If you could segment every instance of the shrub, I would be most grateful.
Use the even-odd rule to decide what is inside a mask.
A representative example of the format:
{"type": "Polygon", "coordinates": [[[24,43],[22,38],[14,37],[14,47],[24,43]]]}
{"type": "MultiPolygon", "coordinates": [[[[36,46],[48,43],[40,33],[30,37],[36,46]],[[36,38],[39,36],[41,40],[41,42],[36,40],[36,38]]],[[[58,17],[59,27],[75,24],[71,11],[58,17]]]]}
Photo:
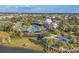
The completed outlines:
{"type": "Polygon", "coordinates": [[[61,43],[60,41],[60,46],[64,47],[65,45],[66,47],[66,43],[62,41],[61,43]]]}
{"type": "Polygon", "coordinates": [[[53,32],[57,35],[60,35],[62,33],[58,30],[56,30],[53,32]]]}
{"type": "Polygon", "coordinates": [[[0,28],[0,31],[4,31],[5,29],[4,28],[0,28]]]}
{"type": "Polygon", "coordinates": [[[42,44],[43,42],[43,45],[51,46],[55,44],[56,40],[57,39],[43,39],[42,44]]]}

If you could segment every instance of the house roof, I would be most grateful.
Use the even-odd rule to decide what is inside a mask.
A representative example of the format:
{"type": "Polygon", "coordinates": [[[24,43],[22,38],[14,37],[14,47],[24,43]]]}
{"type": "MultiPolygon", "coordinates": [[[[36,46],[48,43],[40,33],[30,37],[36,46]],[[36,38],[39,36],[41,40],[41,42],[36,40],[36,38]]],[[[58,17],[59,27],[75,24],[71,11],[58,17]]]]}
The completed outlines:
{"type": "Polygon", "coordinates": [[[20,31],[27,31],[27,28],[20,28],[20,31]]]}
{"type": "Polygon", "coordinates": [[[35,24],[40,25],[44,24],[41,22],[43,21],[38,20],[35,24]]]}
{"type": "Polygon", "coordinates": [[[52,20],[48,18],[47,18],[45,22],[49,24],[52,23],[52,20]]]}
{"type": "Polygon", "coordinates": [[[38,25],[34,25],[30,26],[27,30],[27,31],[32,32],[40,32],[41,30],[38,25]]]}
{"type": "Polygon", "coordinates": [[[64,36],[52,35],[53,36],[45,37],[45,38],[49,39],[53,39],[53,38],[57,40],[58,42],[65,41],[69,41],[69,39],[70,41],[69,36],[64,36]]]}
{"type": "Polygon", "coordinates": [[[0,25],[0,28],[4,28],[6,26],[0,25]]]}

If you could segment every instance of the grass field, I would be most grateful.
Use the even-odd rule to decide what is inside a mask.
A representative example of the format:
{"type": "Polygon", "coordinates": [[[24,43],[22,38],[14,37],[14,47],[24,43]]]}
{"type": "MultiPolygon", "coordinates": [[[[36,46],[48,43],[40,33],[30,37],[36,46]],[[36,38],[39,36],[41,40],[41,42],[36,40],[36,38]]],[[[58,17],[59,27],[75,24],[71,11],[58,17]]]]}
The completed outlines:
{"type": "Polygon", "coordinates": [[[43,49],[42,45],[40,43],[36,42],[36,38],[34,37],[20,37],[22,38],[18,37],[14,37],[16,38],[11,38],[11,42],[10,43],[0,44],[1,45],[5,46],[16,47],[29,48],[35,50],[37,50],[42,51],[43,49]]]}

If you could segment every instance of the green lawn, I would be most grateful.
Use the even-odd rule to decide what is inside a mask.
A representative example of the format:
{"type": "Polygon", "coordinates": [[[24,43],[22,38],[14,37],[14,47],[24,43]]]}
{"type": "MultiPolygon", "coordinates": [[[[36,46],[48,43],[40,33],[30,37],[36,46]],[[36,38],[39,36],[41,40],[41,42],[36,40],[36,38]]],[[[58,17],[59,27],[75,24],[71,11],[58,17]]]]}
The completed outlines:
{"type": "Polygon", "coordinates": [[[15,38],[11,38],[11,43],[1,44],[0,45],[8,46],[13,47],[17,47],[28,48],[41,51],[43,50],[42,44],[41,46],[37,41],[35,44],[36,39],[31,37],[23,37],[21,38],[17,37],[15,38]],[[30,39],[31,39],[31,40],[30,41],[30,39]]]}

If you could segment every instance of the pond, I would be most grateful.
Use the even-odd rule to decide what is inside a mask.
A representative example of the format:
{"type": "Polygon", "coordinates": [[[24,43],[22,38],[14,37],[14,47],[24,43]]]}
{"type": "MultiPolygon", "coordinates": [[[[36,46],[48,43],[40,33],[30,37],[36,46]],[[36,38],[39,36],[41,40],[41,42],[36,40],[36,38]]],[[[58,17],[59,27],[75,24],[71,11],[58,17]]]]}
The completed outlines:
{"type": "Polygon", "coordinates": [[[42,51],[38,51],[26,48],[22,48],[12,47],[0,46],[0,53],[42,53],[42,51]]]}

